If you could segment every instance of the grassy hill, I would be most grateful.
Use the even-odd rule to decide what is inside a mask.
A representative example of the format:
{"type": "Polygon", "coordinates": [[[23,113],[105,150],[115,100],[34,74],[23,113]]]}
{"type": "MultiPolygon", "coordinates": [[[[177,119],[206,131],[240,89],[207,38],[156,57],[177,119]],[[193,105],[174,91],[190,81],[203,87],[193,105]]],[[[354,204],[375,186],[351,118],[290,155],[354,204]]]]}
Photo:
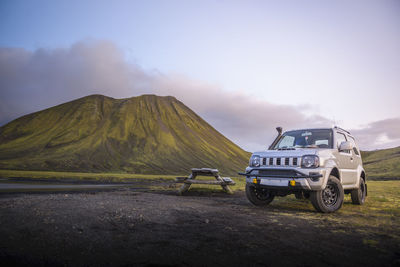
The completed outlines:
{"type": "Polygon", "coordinates": [[[372,151],[362,151],[363,164],[369,178],[375,179],[390,178],[395,178],[400,179],[400,147],[394,147],[396,148],[387,149],[372,151]]]}
{"type": "Polygon", "coordinates": [[[91,95],[38,112],[21,117],[0,128],[0,169],[102,172],[120,172],[154,174],[178,174],[187,173],[193,167],[210,167],[217,168],[225,174],[232,174],[245,168],[250,155],[226,138],[181,102],[173,97],[161,97],[153,95],[146,95],[125,99],[115,99],[100,95],[91,95]]]}

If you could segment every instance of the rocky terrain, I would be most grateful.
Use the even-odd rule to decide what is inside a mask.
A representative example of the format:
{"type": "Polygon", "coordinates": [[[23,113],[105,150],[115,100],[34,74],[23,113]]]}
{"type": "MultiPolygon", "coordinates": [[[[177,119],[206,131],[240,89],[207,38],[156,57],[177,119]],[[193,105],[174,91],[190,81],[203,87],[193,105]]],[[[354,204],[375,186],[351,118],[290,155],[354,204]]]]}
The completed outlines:
{"type": "MultiPolygon", "coordinates": [[[[26,194],[18,193],[0,195],[0,262],[6,266],[270,266],[399,266],[400,260],[399,228],[381,229],[377,233],[373,226],[355,224],[345,211],[354,206],[347,202],[340,212],[330,215],[315,213],[310,204],[302,203],[295,207],[286,202],[274,201],[268,208],[253,207],[246,199],[243,192],[239,191],[232,195],[215,192],[190,191],[184,196],[176,196],[173,191],[150,191],[125,188],[107,192],[71,192],[26,194]]],[[[394,226],[398,225],[398,217],[391,222],[394,226]]]]}

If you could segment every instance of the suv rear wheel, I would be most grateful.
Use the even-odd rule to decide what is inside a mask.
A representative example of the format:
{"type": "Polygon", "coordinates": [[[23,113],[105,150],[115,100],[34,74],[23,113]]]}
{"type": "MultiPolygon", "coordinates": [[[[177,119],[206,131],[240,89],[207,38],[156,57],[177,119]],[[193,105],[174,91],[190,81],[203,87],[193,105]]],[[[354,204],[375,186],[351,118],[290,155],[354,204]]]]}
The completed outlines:
{"type": "Polygon", "coordinates": [[[265,188],[257,187],[253,185],[249,184],[246,184],[246,195],[249,201],[253,204],[258,206],[262,206],[267,205],[273,201],[274,197],[274,196],[271,191],[265,188]]]}
{"type": "Polygon", "coordinates": [[[360,178],[359,188],[351,191],[351,195],[352,203],[355,204],[361,205],[364,204],[366,195],[366,186],[365,182],[363,178],[360,178]]]}
{"type": "Polygon", "coordinates": [[[313,205],[316,210],[320,212],[327,213],[334,212],[342,207],[344,196],[344,191],[339,179],[333,176],[330,176],[325,189],[317,191],[312,191],[310,198],[313,205]]]}

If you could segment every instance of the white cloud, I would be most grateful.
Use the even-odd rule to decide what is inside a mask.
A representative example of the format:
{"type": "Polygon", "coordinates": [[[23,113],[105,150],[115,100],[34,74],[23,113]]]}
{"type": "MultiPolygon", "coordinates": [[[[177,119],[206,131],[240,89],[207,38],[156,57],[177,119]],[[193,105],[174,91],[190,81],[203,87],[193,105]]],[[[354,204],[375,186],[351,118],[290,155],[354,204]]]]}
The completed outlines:
{"type": "Polygon", "coordinates": [[[373,150],[379,148],[388,148],[398,146],[400,145],[400,117],[396,117],[398,118],[393,118],[372,122],[360,129],[356,129],[351,131],[358,139],[359,145],[362,149],[367,150],[373,150]]]}

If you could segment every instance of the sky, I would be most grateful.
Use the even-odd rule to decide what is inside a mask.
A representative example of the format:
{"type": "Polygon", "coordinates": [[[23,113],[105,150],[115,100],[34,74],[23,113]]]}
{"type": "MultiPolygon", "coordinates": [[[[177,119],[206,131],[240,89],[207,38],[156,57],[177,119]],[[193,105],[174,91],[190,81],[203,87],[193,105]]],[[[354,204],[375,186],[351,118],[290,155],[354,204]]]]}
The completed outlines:
{"type": "Polygon", "coordinates": [[[218,130],[246,150],[253,151],[265,149],[276,135],[275,126],[282,126],[286,129],[339,126],[349,129],[357,138],[361,149],[368,150],[400,146],[400,0],[305,1],[168,1],[17,1],[1,0],[0,5],[0,126],[20,116],[84,96],[98,93],[117,98],[123,98],[146,94],[173,95],[195,111],[218,130]]]}

